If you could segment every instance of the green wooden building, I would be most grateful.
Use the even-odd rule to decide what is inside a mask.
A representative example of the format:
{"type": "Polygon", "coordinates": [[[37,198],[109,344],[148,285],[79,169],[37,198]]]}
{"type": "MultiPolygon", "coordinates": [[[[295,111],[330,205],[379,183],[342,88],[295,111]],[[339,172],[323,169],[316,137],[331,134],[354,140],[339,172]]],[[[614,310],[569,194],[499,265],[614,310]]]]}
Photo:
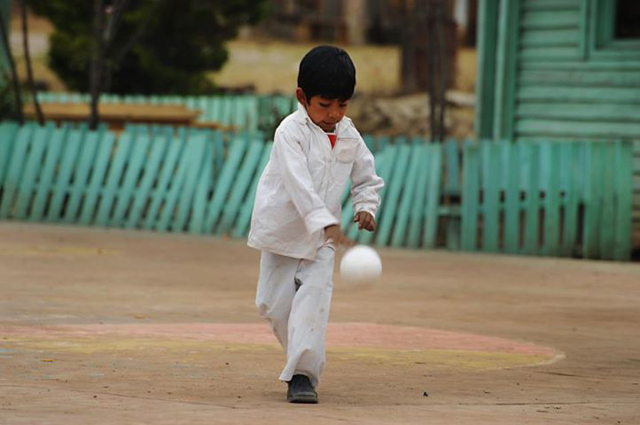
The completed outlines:
{"type": "Polygon", "coordinates": [[[581,140],[629,140],[634,142],[634,217],[636,232],[640,233],[640,0],[479,0],[478,72],[476,130],[479,137],[488,139],[572,141],[581,140]]]}

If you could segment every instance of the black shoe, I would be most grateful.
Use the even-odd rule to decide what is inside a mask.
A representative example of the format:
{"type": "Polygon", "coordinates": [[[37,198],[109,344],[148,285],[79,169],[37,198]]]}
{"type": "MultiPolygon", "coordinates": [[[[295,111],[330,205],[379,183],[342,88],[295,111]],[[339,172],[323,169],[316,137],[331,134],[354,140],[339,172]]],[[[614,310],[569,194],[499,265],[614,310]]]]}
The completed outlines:
{"type": "Polygon", "coordinates": [[[304,375],[294,375],[288,383],[287,401],[291,403],[301,403],[314,404],[318,403],[318,398],[317,393],[314,389],[308,377],[304,375]]]}

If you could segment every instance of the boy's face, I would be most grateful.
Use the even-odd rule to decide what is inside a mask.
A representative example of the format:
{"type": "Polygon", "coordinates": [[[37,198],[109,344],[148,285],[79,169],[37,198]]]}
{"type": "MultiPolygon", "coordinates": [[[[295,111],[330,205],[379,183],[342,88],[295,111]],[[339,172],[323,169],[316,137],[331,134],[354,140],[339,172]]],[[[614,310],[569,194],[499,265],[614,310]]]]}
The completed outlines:
{"type": "Polygon", "coordinates": [[[334,130],[337,123],[342,120],[347,110],[349,100],[331,99],[324,98],[319,95],[313,96],[308,102],[302,88],[297,88],[296,93],[298,101],[304,105],[311,120],[326,132],[330,132],[334,130]]]}

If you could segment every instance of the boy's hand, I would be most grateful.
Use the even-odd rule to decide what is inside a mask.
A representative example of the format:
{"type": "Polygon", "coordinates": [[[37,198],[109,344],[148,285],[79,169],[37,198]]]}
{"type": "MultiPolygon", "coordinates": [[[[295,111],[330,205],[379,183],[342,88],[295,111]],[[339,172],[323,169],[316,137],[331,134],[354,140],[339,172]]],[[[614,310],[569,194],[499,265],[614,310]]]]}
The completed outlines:
{"type": "Polygon", "coordinates": [[[331,225],[326,227],[325,228],[325,240],[332,240],[336,248],[340,245],[344,245],[350,247],[356,243],[347,238],[347,237],[342,231],[339,225],[331,225]]]}
{"type": "Polygon", "coordinates": [[[365,229],[371,232],[375,231],[376,227],[376,222],[374,217],[370,213],[363,211],[356,213],[354,218],[354,222],[358,223],[359,230],[365,229]]]}

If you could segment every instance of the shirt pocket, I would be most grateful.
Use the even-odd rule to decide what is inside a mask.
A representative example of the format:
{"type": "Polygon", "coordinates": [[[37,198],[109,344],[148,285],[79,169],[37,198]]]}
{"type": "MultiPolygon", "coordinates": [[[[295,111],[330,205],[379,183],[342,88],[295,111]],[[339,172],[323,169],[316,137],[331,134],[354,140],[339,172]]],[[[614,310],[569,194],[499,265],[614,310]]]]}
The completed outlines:
{"type": "Polygon", "coordinates": [[[356,157],[357,149],[357,144],[346,140],[340,140],[343,141],[342,146],[337,146],[336,158],[338,162],[345,164],[351,164],[355,161],[356,157]]]}
{"type": "Polygon", "coordinates": [[[356,158],[356,154],[357,146],[342,146],[336,153],[336,158],[332,168],[334,181],[337,186],[341,186],[345,185],[351,173],[354,162],[356,158]]]}

